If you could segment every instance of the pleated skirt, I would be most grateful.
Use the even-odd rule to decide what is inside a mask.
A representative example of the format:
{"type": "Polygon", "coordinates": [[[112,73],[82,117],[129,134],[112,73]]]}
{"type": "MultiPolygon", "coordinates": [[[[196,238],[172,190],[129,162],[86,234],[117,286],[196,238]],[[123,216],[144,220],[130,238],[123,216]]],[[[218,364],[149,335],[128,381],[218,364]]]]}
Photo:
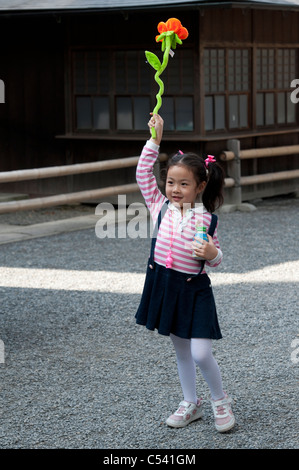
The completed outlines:
{"type": "Polygon", "coordinates": [[[157,330],[160,334],[168,336],[171,333],[182,338],[200,338],[221,339],[222,337],[218,321],[216,307],[210,279],[206,273],[195,276],[193,276],[170,269],[149,261],[142,295],[139,307],[135,316],[137,324],[146,326],[150,330],[157,330]]]}

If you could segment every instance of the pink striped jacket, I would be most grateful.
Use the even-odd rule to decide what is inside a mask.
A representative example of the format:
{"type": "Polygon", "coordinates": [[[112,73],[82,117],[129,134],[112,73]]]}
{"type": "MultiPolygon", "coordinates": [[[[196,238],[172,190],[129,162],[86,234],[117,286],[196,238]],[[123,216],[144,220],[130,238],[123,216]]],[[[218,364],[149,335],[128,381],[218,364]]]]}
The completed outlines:
{"type": "MultiPolygon", "coordinates": [[[[207,231],[210,225],[211,219],[211,214],[206,210],[202,204],[196,204],[196,207],[188,209],[183,218],[179,209],[169,202],[168,208],[162,220],[160,228],[157,237],[154,256],[155,262],[162,266],[166,266],[166,259],[169,249],[172,243],[173,269],[182,272],[192,274],[197,274],[200,269],[200,261],[196,258],[192,257],[192,251],[191,244],[198,224],[205,226],[207,231]]],[[[137,165],[136,178],[140,189],[155,225],[157,218],[162,206],[166,199],[158,187],[153,171],[153,167],[159,152],[159,146],[148,140],[143,149],[137,165]]],[[[220,264],[222,260],[222,254],[217,235],[218,222],[213,238],[213,242],[218,250],[217,256],[212,260],[206,261],[206,265],[214,267],[220,264]]]]}

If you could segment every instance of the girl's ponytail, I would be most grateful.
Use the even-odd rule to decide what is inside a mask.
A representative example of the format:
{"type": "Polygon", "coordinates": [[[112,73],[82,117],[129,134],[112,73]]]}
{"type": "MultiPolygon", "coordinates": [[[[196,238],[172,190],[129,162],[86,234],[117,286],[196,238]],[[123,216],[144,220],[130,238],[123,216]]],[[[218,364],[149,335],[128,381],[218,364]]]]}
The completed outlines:
{"type": "Polygon", "coordinates": [[[224,180],[224,172],[222,168],[218,163],[214,161],[207,162],[207,183],[205,188],[202,194],[202,201],[204,205],[208,212],[212,213],[222,205],[224,200],[223,194],[224,180]]]}

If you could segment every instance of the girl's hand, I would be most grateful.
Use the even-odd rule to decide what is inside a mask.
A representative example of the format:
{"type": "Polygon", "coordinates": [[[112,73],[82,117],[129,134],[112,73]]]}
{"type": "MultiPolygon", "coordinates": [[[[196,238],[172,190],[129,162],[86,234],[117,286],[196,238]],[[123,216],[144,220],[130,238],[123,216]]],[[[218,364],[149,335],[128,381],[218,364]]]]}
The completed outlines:
{"type": "Polygon", "coordinates": [[[203,241],[205,240],[197,241],[193,241],[192,244],[192,249],[193,249],[196,256],[203,258],[208,261],[213,259],[217,257],[218,251],[214,244],[212,237],[208,234],[207,237],[208,235],[209,242],[203,241]]]}
{"type": "Polygon", "coordinates": [[[148,126],[151,131],[152,126],[153,127],[154,127],[156,131],[156,137],[155,139],[151,137],[151,141],[158,145],[160,145],[162,139],[164,122],[160,115],[157,114],[153,115],[150,113],[152,117],[151,118],[148,123],[148,126]]]}

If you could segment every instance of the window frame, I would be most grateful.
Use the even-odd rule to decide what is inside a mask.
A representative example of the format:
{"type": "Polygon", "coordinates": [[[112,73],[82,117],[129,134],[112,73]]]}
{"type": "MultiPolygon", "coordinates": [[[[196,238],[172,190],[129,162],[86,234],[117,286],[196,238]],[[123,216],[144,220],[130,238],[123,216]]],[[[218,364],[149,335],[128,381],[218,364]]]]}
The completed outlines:
{"type": "MultiPolygon", "coordinates": [[[[174,93],[169,89],[165,73],[163,75],[163,80],[165,84],[165,91],[162,98],[192,97],[193,101],[193,130],[165,130],[165,135],[172,140],[181,139],[186,140],[191,139],[195,141],[218,139],[224,136],[253,135],[260,135],[279,132],[295,132],[299,122],[299,110],[297,106],[293,112],[294,122],[287,122],[287,102],[285,98],[285,122],[279,122],[278,107],[279,94],[282,90],[278,88],[269,91],[275,91],[275,123],[271,125],[258,125],[256,118],[257,103],[256,102],[257,91],[256,63],[257,49],[274,49],[276,55],[278,50],[295,50],[295,79],[299,71],[299,47],[295,44],[278,44],[272,45],[246,43],[243,47],[230,44],[206,43],[202,40],[197,51],[193,44],[183,50],[182,58],[188,49],[191,56],[191,65],[194,71],[193,76],[193,93],[174,93]],[[226,56],[228,50],[245,49],[250,50],[250,80],[249,89],[246,93],[248,97],[247,110],[247,127],[237,128],[230,128],[226,125],[224,129],[205,130],[205,115],[204,104],[207,94],[205,90],[204,53],[205,49],[223,49],[226,56]]],[[[67,136],[71,137],[94,138],[105,138],[109,139],[118,138],[140,138],[147,134],[147,129],[141,130],[116,130],[116,110],[115,106],[116,96],[115,92],[110,90],[105,95],[109,104],[109,129],[76,129],[76,123],[74,83],[74,64],[73,55],[78,52],[99,51],[105,51],[109,54],[113,54],[120,48],[114,47],[70,46],[68,50],[68,66],[66,72],[66,122],[67,136]]],[[[151,88],[148,94],[139,95],[131,94],[131,98],[148,95],[151,109],[155,107],[157,87],[154,81],[154,71],[147,63],[147,67],[151,88]]],[[[225,123],[229,122],[227,103],[230,95],[239,93],[228,91],[225,86],[225,123]]],[[[109,81],[113,80],[115,72],[115,62],[109,62],[109,81]]],[[[175,63],[181,77],[183,67],[175,63]]],[[[143,49],[134,48],[134,51],[138,51],[143,54],[143,49]]],[[[123,46],[122,50],[133,51],[123,46]]],[[[217,94],[210,93],[213,99],[217,94]]],[[[288,93],[291,94],[293,90],[289,88],[288,93]]],[[[227,71],[225,71],[227,84],[227,71]]]]}
{"type": "MultiPolygon", "coordinates": [[[[217,76],[216,81],[217,84],[222,83],[222,89],[218,92],[213,92],[213,82],[211,73],[209,77],[210,81],[206,80],[208,76],[204,75],[205,86],[204,91],[204,100],[209,97],[211,98],[213,105],[213,129],[206,129],[206,114],[204,118],[203,128],[206,135],[240,131],[250,131],[251,114],[250,113],[250,99],[252,87],[251,86],[251,51],[249,47],[219,47],[206,45],[204,48],[204,61],[205,59],[205,52],[219,51],[223,51],[223,80],[220,80],[219,76],[217,76]],[[235,56],[237,51],[248,51],[248,69],[250,70],[247,89],[231,89],[229,88],[230,78],[230,56],[231,51],[235,56]],[[241,127],[239,126],[234,127],[230,126],[230,99],[236,97],[238,101],[238,123],[240,119],[241,112],[240,107],[240,96],[247,96],[247,125],[241,127]],[[224,123],[224,127],[220,128],[215,127],[216,118],[215,117],[216,113],[215,98],[218,97],[224,97],[224,113],[223,117],[224,123]]],[[[241,59],[241,66],[243,66],[243,56],[241,59]]],[[[243,88],[243,82],[241,78],[241,87],[243,88]]],[[[218,71],[220,67],[217,64],[218,71]]],[[[235,75],[234,75],[233,77],[236,82],[235,75]]],[[[211,69],[213,65],[212,63],[210,69],[211,69]]]]}
{"type": "MultiPolygon", "coordinates": [[[[86,136],[91,135],[100,137],[106,135],[114,136],[137,135],[146,133],[148,116],[145,109],[145,117],[144,128],[135,128],[136,113],[134,117],[134,101],[139,98],[148,99],[149,105],[148,112],[152,111],[156,104],[156,95],[159,88],[154,79],[155,71],[146,61],[143,49],[133,48],[119,48],[87,47],[71,47],[69,51],[70,69],[69,114],[68,124],[71,134],[86,136]],[[109,90],[102,94],[98,83],[95,91],[89,94],[88,85],[87,67],[86,63],[88,54],[92,53],[97,56],[97,61],[102,52],[108,54],[107,66],[109,79],[109,90]],[[94,126],[93,117],[92,101],[98,97],[104,97],[108,99],[109,104],[107,108],[109,112],[109,129],[99,129],[94,126]],[[129,98],[132,104],[131,111],[132,127],[127,129],[118,127],[117,121],[118,117],[118,110],[117,101],[121,102],[121,98],[129,98]],[[78,112],[76,100],[81,97],[91,98],[91,110],[89,118],[91,122],[91,127],[78,127],[78,112]],[[128,57],[136,55],[138,64],[137,73],[134,71],[138,83],[137,92],[129,88],[127,79],[128,57]],[[125,86],[121,90],[117,88],[117,75],[119,75],[117,60],[118,55],[124,62],[125,80],[121,83],[125,86]],[[76,73],[79,53],[83,64],[81,75],[83,81],[82,88],[78,91],[76,80],[76,73]],[[141,80],[142,66],[145,80],[148,84],[148,91],[142,89],[141,80]],[[144,65],[140,62],[144,57],[144,65]]],[[[191,135],[195,133],[195,114],[194,110],[195,80],[193,76],[191,82],[192,92],[184,90],[184,83],[190,81],[190,76],[183,78],[185,49],[182,54],[176,52],[175,68],[168,67],[163,73],[162,79],[165,84],[165,89],[162,99],[173,99],[174,105],[181,98],[192,99],[192,110],[190,114],[193,126],[192,130],[173,129],[170,133],[191,135]],[[168,85],[171,73],[178,76],[177,82],[180,90],[173,90],[168,85]]],[[[190,65],[194,67],[195,57],[193,47],[188,47],[190,65]]],[[[99,67],[97,63],[97,74],[99,78],[99,67]]],[[[179,117],[175,115],[174,122],[179,117]]],[[[166,127],[165,133],[169,132],[166,127]]],[[[162,54],[157,52],[158,56],[162,54]]]]}
{"type": "MultiPolygon", "coordinates": [[[[287,47],[283,46],[271,47],[258,46],[256,49],[256,64],[258,60],[258,51],[260,53],[273,51],[273,88],[265,86],[259,87],[259,82],[263,81],[262,74],[262,70],[260,70],[260,77],[258,80],[258,65],[256,65],[256,109],[258,108],[258,103],[259,95],[263,95],[263,109],[264,123],[259,125],[256,111],[255,122],[257,129],[273,128],[274,130],[281,127],[287,129],[297,124],[297,114],[295,104],[293,109],[294,113],[294,120],[289,122],[288,121],[288,105],[292,106],[290,99],[288,100],[288,94],[290,95],[292,91],[290,85],[292,80],[296,78],[298,67],[298,49],[294,46],[287,47]],[[288,51],[290,56],[293,50],[295,55],[294,71],[293,69],[294,76],[292,76],[291,65],[289,62],[288,78],[287,84],[284,82],[285,78],[281,78],[284,86],[279,86],[279,80],[278,76],[279,70],[279,52],[282,51],[282,68],[284,69],[285,52],[288,51]],[[267,95],[273,95],[273,100],[274,118],[272,124],[266,122],[267,116],[267,95]],[[279,95],[284,94],[284,114],[285,118],[284,121],[279,121],[279,95]]],[[[269,54],[266,61],[269,63],[269,54]]],[[[269,82],[269,77],[267,77],[267,81],[269,82]]]]}
{"type": "MultiPolygon", "coordinates": [[[[206,129],[206,114],[204,110],[203,114],[202,133],[207,137],[215,135],[219,135],[227,133],[232,134],[237,134],[241,133],[245,135],[256,131],[262,134],[268,131],[276,132],[282,129],[288,131],[293,129],[298,126],[298,111],[296,107],[290,111],[290,104],[287,97],[293,91],[290,86],[282,88],[277,85],[278,80],[277,75],[277,60],[280,49],[281,51],[289,51],[289,55],[293,49],[295,55],[294,70],[294,76],[290,81],[298,76],[299,62],[299,48],[294,45],[272,45],[268,47],[260,44],[252,45],[248,44],[243,47],[237,46],[212,44],[202,44],[203,52],[203,57],[205,57],[205,51],[208,50],[224,51],[225,61],[225,70],[224,74],[225,86],[225,91],[213,92],[206,90],[206,78],[203,70],[203,78],[205,82],[203,92],[204,103],[207,97],[211,98],[214,106],[216,96],[223,96],[225,101],[224,120],[225,118],[225,128],[215,128],[215,110],[213,120],[214,128],[206,129]],[[249,83],[247,92],[237,92],[229,90],[228,81],[228,54],[230,50],[249,50],[249,83]],[[257,64],[257,51],[262,49],[273,50],[275,58],[274,69],[274,87],[261,90],[258,89],[257,64]],[[247,126],[237,127],[229,127],[229,97],[233,95],[247,94],[247,126]],[[257,101],[259,93],[264,95],[269,94],[273,94],[274,122],[269,124],[265,122],[261,126],[258,122],[257,115],[258,103],[257,101]],[[284,123],[279,121],[278,106],[279,95],[284,92],[284,103],[285,109],[284,113],[285,119],[284,123]],[[294,121],[288,121],[288,110],[294,118],[294,121]]],[[[219,84],[219,77],[217,80],[219,84]]]]}

